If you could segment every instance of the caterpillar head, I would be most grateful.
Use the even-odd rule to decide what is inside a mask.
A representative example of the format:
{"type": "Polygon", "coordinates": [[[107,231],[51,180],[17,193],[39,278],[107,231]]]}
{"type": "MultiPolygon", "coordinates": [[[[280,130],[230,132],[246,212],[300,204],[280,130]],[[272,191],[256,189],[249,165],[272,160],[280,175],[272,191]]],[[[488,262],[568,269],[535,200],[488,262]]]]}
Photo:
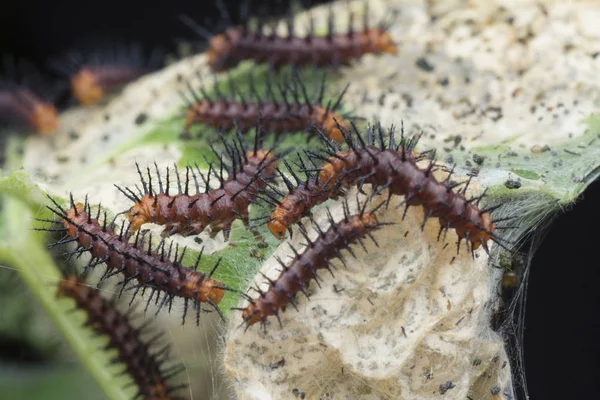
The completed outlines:
{"type": "Polygon", "coordinates": [[[374,213],[365,213],[361,215],[359,220],[353,221],[353,225],[356,230],[369,230],[376,229],[379,225],[378,219],[374,213]]]}
{"type": "Polygon", "coordinates": [[[184,131],[188,132],[191,126],[197,123],[201,123],[203,119],[202,117],[207,114],[210,108],[210,103],[203,101],[198,103],[193,104],[186,110],[185,115],[185,120],[184,131]]]}
{"type": "Polygon", "coordinates": [[[366,34],[369,42],[374,52],[395,55],[397,54],[397,46],[390,34],[386,31],[382,31],[381,29],[374,28],[367,31],[366,34]]]}
{"type": "MultiPolygon", "coordinates": [[[[157,382],[152,385],[145,394],[147,398],[159,400],[168,400],[170,397],[169,393],[169,389],[164,382],[160,381],[162,382],[157,382]]],[[[154,379],[163,379],[159,376],[156,376],[154,379]]]]}
{"type": "Polygon", "coordinates": [[[282,215],[275,210],[271,215],[272,220],[267,223],[268,229],[274,236],[280,240],[284,239],[286,235],[286,230],[288,229],[288,225],[285,221],[285,216],[282,215]]]}
{"type": "Polygon", "coordinates": [[[77,203],[75,206],[69,209],[64,217],[63,225],[67,229],[66,234],[70,237],[77,237],[79,234],[79,228],[74,225],[81,221],[82,217],[87,220],[87,215],[85,212],[83,203],[77,203]]]}
{"type": "Polygon", "coordinates": [[[223,283],[209,279],[204,280],[200,281],[199,288],[197,292],[197,297],[198,301],[203,303],[210,302],[217,304],[221,301],[224,296],[225,292],[223,288],[223,283]]]}
{"type": "Polygon", "coordinates": [[[66,296],[75,292],[77,287],[79,283],[77,276],[72,275],[70,276],[66,276],[62,278],[59,282],[56,295],[57,297],[66,296]]]}
{"type": "Polygon", "coordinates": [[[339,151],[335,157],[331,157],[328,162],[324,163],[319,172],[319,179],[320,183],[324,185],[328,188],[330,188],[337,184],[341,173],[345,167],[344,161],[342,159],[348,156],[351,153],[347,151],[339,151]]]}
{"type": "Polygon", "coordinates": [[[209,46],[207,51],[208,63],[214,72],[221,72],[235,66],[238,62],[232,55],[237,42],[242,39],[242,33],[239,28],[229,28],[223,34],[219,34],[212,37],[209,42],[209,46]]]}
{"type": "Polygon", "coordinates": [[[71,81],[71,85],[73,96],[77,99],[79,103],[85,106],[89,106],[99,101],[104,95],[104,91],[95,76],[93,72],[86,68],[82,68],[79,72],[72,77],[71,81]]]}
{"type": "Polygon", "coordinates": [[[141,201],[133,205],[130,209],[128,213],[128,218],[130,222],[130,231],[135,232],[144,224],[152,220],[152,208],[154,200],[148,196],[144,196],[141,201]]]}
{"type": "Polygon", "coordinates": [[[257,166],[261,165],[263,169],[261,175],[265,177],[270,177],[274,174],[277,167],[277,157],[274,152],[262,149],[258,149],[256,152],[252,151],[247,151],[247,157],[250,162],[257,166]]]}
{"type": "MultiPolygon", "coordinates": [[[[494,238],[495,227],[491,217],[489,213],[482,213],[477,224],[474,224],[477,228],[472,231],[469,237],[473,251],[474,250],[478,249],[482,243],[486,243],[490,240],[494,238]]],[[[457,228],[457,233],[459,233],[459,237],[461,232],[457,228]]],[[[462,237],[467,237],[464,232],[462,237]]]]}
{"type": "Polygon", "coordinates": [[[317,118],[321,128],[327,137],[329,139],[338,143],[344,143],[344,132],[350,132],[350,126],[346,120],[341,116],[332,111],[325,110],[321,107],[315,107],[317,118]],[[343,128],[343,131],[339,128],[343,128]]]}
{"type": "MultiPolygon", "coordinates": [[[[242,312],[242,318],[246,325],[248,327],[255,324],[259,322],[265,321],[268,315],[268,311],[264,310],[260,310],[256,303],[250,303],[242,312]]],[[[275,313],[278,310],[274,309],[275,313]]]]}
{"type": "Polygon", "coordinates": [[[59,124],[58,117],[56,109],[53,105],[46,103],[39,103],[34,106],[29,121],[29,122],[35,129],[39,134],[43,135],[47,135],[57,130],[59,124]]]}

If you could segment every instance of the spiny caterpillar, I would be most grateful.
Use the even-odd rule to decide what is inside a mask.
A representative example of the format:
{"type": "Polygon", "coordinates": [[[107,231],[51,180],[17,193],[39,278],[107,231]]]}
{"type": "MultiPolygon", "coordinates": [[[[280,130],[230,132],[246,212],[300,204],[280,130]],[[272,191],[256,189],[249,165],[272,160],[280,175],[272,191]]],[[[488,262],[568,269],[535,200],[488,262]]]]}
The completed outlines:
{"type": "Polygon", "coordinates": [[[123,85],[139,78],[144,72],[129,66],[104,64],[105,65],[88,66],[84,66],[73,75],[71,79],[71,89],[73,95],[81,105],[90,106],[101,100],[110,89],[123,85]]]}
{"type": "MultiPolygon", "coordinates": [[[[288,178],[281,169],[278,169],[279,176],[287,189],[287,194],[281,191],[271,185],[270,192],[265,193],[265,197],[268,202],[275,207],[270,215],[257,218],[256,221],[261,221],[266,220],[268,229],[279,239],[284,239],[286,229],[291,232],[291,227],[294,223],[298,223],[302,217],[309,216],[312,208],[330,199],[336,199],[345,194],[340,185],[330,186],[328,182],[322,183],[317,175],[312,173],[313,168],[308,168],[304,159],[299,156],[299,163],[306,175],[306,180],[301,180],[298,176],[288,162],[283,160],[289,174],[295,179],[295,183],[288,178]]],[[[317,167],[313,162],[312,167],[317,167]]]]}
{"type": "Polygon", "coordinates": [[[164,239],[153,251],[151,236],[146,249],[144,248],[143,239],[138,232],[133,243],[129,243],[129,232],[122,223],[119,234],[115,232],[115,220],[109,223],[105,211],[103,222],[99,221],[101,210],[99,206],[95,219],[91,215],[91,208],[88,202],[75,204],[72,196],[70,196],[71,206],[67,211],[53,199],[49,197],[55,208],[47,206],[61,220],[40,220],[44,222],[61,223],[61,228],[36,228],[40,230],[66,232],[66,237],[51,246],[74,242],[79,246],[75,250],[65,253],[70,256],[89,252],[92,257],[85,268],[85,272],[101,264],[106,264],[106,271],[102,279],[119,274],[124,277],[120,294],[132,280],[138,281],[129,289],[135,289],[131,302],[141,290],[143,296],[146,290],[152,291],[147,301],[146,310],[156,294],[155,302],[159,305],[158,311],[168,304],[170,312],[174,297],[184,298],[183,324],[185,320],[190,300],[196,311],[196,321],[198,325],[202,303],[210,304],[221,315],[218,305],[228,288],[221,283],[210,278],[220,264],[220,259],[208,275],[197,271],[201,255],[197,259],[194,269],[186,267],[181,264],[186,250],[184,249],[179,256],[179,247],[175,249],[175,261],[171,261],[172,242],[167,252],[164,239]],[[163,300],[159,303],[161,294],[163,300]]]}
{"type": "Polygon", "coordinates": [[[241,308],[243,321],[246,325],[246,329],[258,322],[266,326],[266,319],[270,316],[276,316],[281,326],[278,314],[286,309],[288,302],[296,308],[295,295],[300,291],[309,297],[305,290],[313,279],[317,281],[317,271],[321,269],[330,269],[331,259],[338,258],[346,264],[340,250],[346,249],[354,256],[350,245],[357,242],[364,246],[362,239],[369,236],[377,244],[371,233],[386,224],[378,222],[375,211],[385,203],[381,204],[370,212],[365,212],[366,202],[358,214],[350,215],[348,204],[344,202],[344,219],[336,223],[329,210],[327,210],[330,226],[327,231],[323,231],[311,216],[311,222],[319,234],[314,241],[309,238],[306,230],[302,226],[300,231],[306,240],[307,246],[301,254],[294,247],[290,246],[295,256],[288,266],[279,257],[277,260],[283,269],[279,277],[275,280],[269,279],[269,287],[266,292],[257,287],[253,289],[259,293],[257,300],[246,297],[249,303],[245,308],[241,308]]]}
{"type": "Polygon", "coordinates": [[[2,63],[0,82],[0,124],[31,129],[40,135],[46,136],[56,131],[59,126],[59,119],[57,110],[53,103],[55,95],[52,85],[45,81],[39,70],[25,60],[19,60],[9,55],[2,55],[0,59],[2,63]]]}
{"type": "Polygon", "coordinates": [[[227,152],[232,161],[229,178],[222,175],[225,164],[222,157],[213,149],[220,159],[220,167],[214,167],[211,163],[207,176],[203,175],[196,164],[196,171],[187,166],[184,189],[182,189],[180,175],[176,170],[179,191],[174,195],[169,194],[170,178],[168,168],[166,176],[166,184],[163,188],[162,179],[155,164],[159,188],[157,193],[153,187],[149,167],[148,170],[148,184],[138,166],[138,170],[144,191],[139,195],[131,190],[116,187],[136,204],[130,208],[128,215],[131,225],[130,229],[135,232],[145,223],[154,223],[165,226],[163,237],[174,234],[195,235],[204,231],[207,227],[211,228],[212,237],[222,230],[227,241],[233,221],[240,218],[247,227],[249,223],[249,205],[253,203],[268,181],[272,179],[275,173],[277,156],[271,151],[260,148],[260,130],[258,127],[253,150],[248,150],[238,130],[237,142],[230,143],[222,137],[227,152]],[[205,186],[205,192],[189,195],[190,173],[196,185],[196,192],[200,191],[196,173],[199,174],[205,186]],[[209,184],[211,170],[219,180],[221,187],[212,189],[209,184]]]}
{"type": "Polygon", "coordinates": [[[107,93],[137,79],[143,75],[153,71],[161,66],[159,53],[154,54],[148,59],[143,53],[143,49],[139,46],[133,44],[129,46],[119,46],[99,49],[92,54],[84,54],[73,52],[67,56],[67,62],[55,61],[54,68],[64,75],[69,76],[72,95],[81,105],[90,106],[95,104],[105,97],[107,93]]]}
{"type": "Polygon", "coordinates": [[[285,66],[337,66],[345,64],[366,54],[397,54],[397,46],[389,33],[387,23],[381,23],[375,27],[369,26],[368,7],[365,5],[362,29],[354,30],[354,14],[350,12],[349,17],[348,32],[338,33],[334,30],[334,15],[331,8],[329,14],[327,32],[323,37],[315,35],[314,21],[311,16],[308,34],[303,37],[296,36],[293,17],[286,20],[287,37],[278,37],[276,26],[270,34],[264,34],[263,22],[259,20],[259,25],[256,30],[250,29],[248,25],[227,28],[224,33],[212,35],[205,29],[196,25],[190,20],[184,21],[209,41],[209,47],[206,52],[209,66],[216,72],[221,72],[234,67],[244,60],[252,60],[258,63],[267,63],[276,69],[285,66]]]}
{"type": "Polygon", "coordinates": [[[389,142],[385,143],[381,126],[369,127],[366,142],[354,126],[357,143],[345,131],[345,141],[350,150],[342,150],[322,136],[327,145],[326,154],[308,153],[311,158],[325,161],[318,170],[318,182],[311,184],[315,191],[291,191],[289,196],[297,196],[298,192],[302,194],[301,198],[289,199],[285,197],[271,214],[267,224],[270,231],[281,240],[285,235],[285,230],[309,213],[311,208],[323,202],[337,193],[337,188],[357,185],[360,191],[365,183],[373,186],[373,196],[387,189],[390,197],[394,195],[405,196],[403,203],[407,211],[409,206],[422,206],[425,212],[423,226],[430,217],[438,218],[440,222],[439,240],[441,233],[453,228],[458,236],[457,251],[461,241],[465,238],[468,250],[473,251],[481,245],[488,252],[487,241],[491,240],[502,245],[499,237],[493,232],[504,227],[497,227],[489,214],[500,205],[484,209],[479,209],[479,204],[485,193],[475,198],[467,199],[465,195],[470,179],[465,183],[455,183],[451,180],[452,170],[444,181],[438,181],[433,174],[435,163],[432,157],[427,168],[418,167],[417,162],[423,159],[423,155],[413,152],[419,137],[405,139],[403,132],[400,143],[396,144],[394,126],[389,131],[389,142]],[[464,188],[461,192],[452,190],[464,184],[464,188]],[[375,136],[379,139],[377,148],[375,136]]]}
{"type": "Polygon", "coordinates": [[[39,134],[44,136],[50,134],[58,129],[59,121],[56,108],[51,104],[43,100],[30,90],[23,87],[18,87],[11,89],[0,89],[0,121],[22,125],[26,125],[34,130],[39,134]]]}
{"type": "Polygon", "coordinates": [[[220,91],[218,82],[215,81],[214,88],[215,98],[211,98],[204,88],[200,86],[201,98],[188,84],[188,88],[193,100],[189,100],[183,96],[187,103],[185,118],[184,134],[188,135],[191,125],[202,124],[214,127],[221,131],[228,131],[235,128],[243,132],[247,131],[261,121],[262,128],[265,132],[279,135],[285,132],[311,131],[315,128],[319,129],[325,133],[329,139],[339,142],[343,142],[343,136],[337,127],[336,120],[344,127],[349,128],[343,117],[349,116],[338,114],[343,97],[348,87],[347,85],[334,103],[323,104],[323,99],[326,87],[325,83],[326,73],[324,73],[318,91],[317,99],[311,99],[308,93],[307,87],[296,71],[290,79],[283,77],[280,82],[272,78],[271,74],[266,75],[266,92],[261,96],[257,91],[252,73],[248,74],[250,99],[246,100],[230,79],[229,83],[230,93],[228,98],[220,91]]]}
{"type": "Polygon", "coordinates": [[[163,400],[174,399],[175,392],[187,385],[172,386],[168,382],[171,378],[180,372],[183,368],[177,365],[167,368],[163,367],[169,358],[170,346],[168,345],[158,349],[152,349],[162,336],[154,336],[145,342],[142,338],[146,330],[144,326],[135,328],[130,324],[130,313],[122,314],[117,308],[114,301],[110,301],[102,297],[99,290],[86,284],[84,280],[75,275],[68,275],[59,281],[57,292],[57,297],[67,297],[74,300],[78,309],[83,310],[87,316],[86,325],[102,336],[107,336],[109,340],[106,348],[115,349],[118,355],[114,361],[123,363],[126,367],[126,372],[131,376],[137,388],[136,398],[140,397],[150,400],[163,400]]]}

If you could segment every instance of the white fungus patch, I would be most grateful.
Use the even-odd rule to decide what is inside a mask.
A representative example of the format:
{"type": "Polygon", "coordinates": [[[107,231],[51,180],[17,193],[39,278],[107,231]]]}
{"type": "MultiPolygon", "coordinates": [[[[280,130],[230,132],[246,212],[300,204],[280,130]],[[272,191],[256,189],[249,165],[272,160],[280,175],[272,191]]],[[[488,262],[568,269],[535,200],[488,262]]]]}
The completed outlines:
{"type": "MultiPolygon", "coordinates": [[[[291,306],[281,314],[282,329],[274,316],[268,319],[266,334],[258,323],[247,330],[237,328],[241,320],[240,313],[235,313],[231,321],[225,354],[225,367],[239,398],[258,399],[293,398],[294,389],[310,398],[399,398],[414,399],[465,398],[490,398],[490,389],[497,386],[510,393],[510,368],[507,364],[501,336],[490,328],[491,305],[495,297],[500,271],[489,267],[486,252],[478,250],[473,258],[464,245],[457,256],[455,232],[450,231],[445,241],[437,242],[439,226],[436,220],[430,220],[422,231],[423,213],[419,206],[411,208],[402,222],[403,207],[396,208],[402,199],[395,198],[388,209],[378,213],[379,220],[398,223],[384,228],[374,234],[379,247],[368,239],[364,240],[367,252],[358,245],[352,247],[356,260],[346,251],[347,268],[338,260],[333,262],[334,277],[325,270],[319,271],[320,287],[313,281],[310,286],[310,300],[298,294],[298,312],[291,306]],[[505,365],[490,377],[489,372],[497,363],[505,365]]],[[[276,279],[282,270],[274,255],[290,263],[290,248],[284,243],[260,270],[270,279],[276,279]]],[[[323,229],[329,227],[324,209],[320,209],[315,218],[323,229]]],[[[304,239],[297,232],[289,243],[300,250],[304,239]]],[[[335,220],[342,219],[342,206],[338,203],[331,207],[335,220]]],[[[258,274],[255,279],[263,291],[269,289],[265,279],[258,274]]],[[[311,238],[317,237],[313,229],[311,238]]]]}
{"type": "MultiPolygon", "coordinates": [[[[400,12],[390,31],[399,46],[398,55],[368,56],[363,61],[343,70],[345,79],[352,83],[346,101],[362,115],[379,119],[386,125],[403,121],[410,131],[423,131],[425,145],[440,148],[445,138],[456,135],[463,137],[461,144],[468,148],[497,144],[508,139],[515,146],[529,149],[535,145],[551,145],[582,134],[586,127],[581,121],[597,110],[600,92],[598,47],[599,35],[590,18],[598,13],[598,6],[588,2],[524,1],[422,1],[383,0],[369,2],[371,9],[384,8],[387,13],[400,12]]],[[[345,22],[343,7],[336,12],[336,17],[345,22]]]]}

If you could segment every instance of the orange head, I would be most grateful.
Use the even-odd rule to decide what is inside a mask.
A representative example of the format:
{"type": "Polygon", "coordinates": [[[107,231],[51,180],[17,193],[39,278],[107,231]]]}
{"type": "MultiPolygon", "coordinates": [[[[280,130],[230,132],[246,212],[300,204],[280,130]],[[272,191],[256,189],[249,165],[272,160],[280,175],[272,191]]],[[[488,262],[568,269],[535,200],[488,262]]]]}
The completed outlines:
{"type": "Polygon", "coordinates": [[[390,34],[386,31],[377,28],[373,28],[365,32],[373,52],[378,53],[385,53],[393,55],[397,55],[397,46],[390,34]]]}
{"type": "Polygon", "coordinates": [[[246,325],[248,327],[262,320],[264,320],[262,313],[257,310],[256,311],[256,306],[254,303],[250,303],[242,312],[242,318],[246,325]]]}
{"type": "Polygon", "coordinates": [[[286,235],[286,230],[289,228],[285,221],[285,217],[283,215],[277,208],[271,215],[271,220],[267,224],[268,229],[274,236],[280,240],[284,239],[286,235]]]}
{"type": "Polygon", "coordinates": [[[266,150],[262,149],[258,149],[255,153],[253,150],[247,152],[247,158],[249,159],[256,158],[258,161],[257,166],[259,162],[263,170],[262,175],[266,177],[272,176],[274,174],[277,167],[277,162],[276,155],[271,151],[266,150]]]}
{"type": "Polygon", "coordinates": [[[236,65],[238,61],[235,61],[230,57],[235,43],[241,36],[241,32],[235,28],[229,28],[225,33],[216,35],[210,39],[207,54],[209,66],[216,72],[221,72],[236,65]]]}
{"type": "Polygon", "coordinates": [[[333,163],[325,163],[321,168],[319,172],[319,180],[322,184],[326,184],[330,187],[335,183],[338,173],[333,163]]]}
{"type": "Polygon", "coordinates": [[[263,149],[259,149],[255,152],[252,150],[248,151],[247,154],[247,158],[251,158],[255,157],[261,161],[266,159],[265,163],[269,163],[273,162],[274,157],[275,157],[273,153],[263,149]]]}
{"type": "Polygon", "coordinates": [[[195,124],[204,122],[204,117],[211,107],[209,102],[205,100],[202,100],[198,102],[190,105],[187,109],[185,113],[185,121],[184,132],[188,132],[190,127],[195,124]]]}
{"type": "Polygon", "coordinates": [[[223,283],[210,279],[206,279],[201,281],[200,288],[198,291],[197,296],[199,302],[207,302],[211,301],[215,304],[219,304],[224,296],[225,292],[223,288],[223,283]]]}
{"type": "Polygon", "coordinates": [[[29,120],[30,125],[33,126],[40,135],[47,135],[57,130],[59,124],[57,112],[56,108],[52,104],[44,103],[35,104],[31,114],[29,120]]]}
{"type": "Polygon", "coordinates": [[[319,180],[322,184],[326,184],[328,188],[338,183],[340,175],[345,166],[344,161],[341,161],[350,153],[347,151],[339,151],[335,156],[330,158],[321,168],[319,172],[319,180]]]}
{"type": "Polygon", "coordinates": [[[83,68],[75,74],[71,79],[71,86],[74,97],[78,100],[81,105],[89,106],[99,101],[104,95],[104,91],[95,76],[93,72],[86,68],[83,68]]]}
{"type": "Polygon", "coordinates": [[[58,297],[65,296],[69,296],[69,294],[74,293],[79,283],[78,277],[74,275],[68,276],[62,278],[59,282],[56,295],[58,297]]]}
{"type": "Polygon", "coordinates": [[[377,228],[378,224],[378,220],[375,214],[373,213],[363,213],[365,214],[360,215],[360,219],[356,221],[354,221],[353,225],[358,229],[362,228],[363,229],[368,228],[366,229],[371,230],[377,228]]]}
{"type": "Polygon", "coordinates": [[[145,392],[146,398],[156,400],[167,400],[170,398],[169,394],[169,390],[165,383],[161,380],[163,379],[159,376],[155,376],[155,380],[160,380],[154,383],[149,389],[146,394],[145,392]]]}
{"type": "Polygon", "coordinates": [[[194,104],[187,109],[185,113],[185,117],[184,132],[188,132],[190,128],[196,121],[197,112],[196,111],[196,105],[194,104]]]}
{"type": "Polygon", "coordinates": [[[493,222],[490,214],[486,212],[486,213],[481,214],[481,218],[480,223],[481,225],[487,232],[483,232],[486,234],[486,239],[491,239],[490,235],[495,231],[495,226],[493,222]]]}
{"type": "Polygon", "coordinates": [[[350,131],[350,127],[347,121],[341,116],[332,111],[329,111],[320,106],[314,106],[315,122],[323,131],[329,139],[339,143],[344,142],[344,133],[350,131]]]}
{"type": "Polygon", "coordinates": [[[154,202],[154,198],[147,195],[145,195],[140,202],[133,205],[130,209],[128,213],[128,218],[130,222],[130,232],[135,232],[144,224],[151,221],[152,210],[152,206],[154,202]]]}
{"type": "Polygon", "coordinates": [[[74,208],[69,209],[66,214],[66,218],[63,222],[64,227],[67,229],[67,235],[70,237],[77,237],[79,234],[79,229],[69,221],[76,222],[81,221],[83,215],[86,220],[87,218],[84,209],[84,205],[81,203],[77,203],[74,208]]]}
{"type": "Polygon", "coordinates": [[[495,231],[495,227],[489,213],[483,213],[480,217],[479,225],[482,229],[477,232],[476,234],[469,237],[471,244],[473,250],[478,249],[482,242],[485,243],[493,238],[493,232],[495,231]]]}

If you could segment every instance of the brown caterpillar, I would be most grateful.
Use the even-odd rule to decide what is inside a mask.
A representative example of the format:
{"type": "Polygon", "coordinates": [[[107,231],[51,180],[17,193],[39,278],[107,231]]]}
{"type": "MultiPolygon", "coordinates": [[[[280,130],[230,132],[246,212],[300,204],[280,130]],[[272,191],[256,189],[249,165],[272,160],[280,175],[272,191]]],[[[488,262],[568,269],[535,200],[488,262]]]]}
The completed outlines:
{"type": "Polygon", "coordinates": [[[106,264],[106,271],[102,279],[121,273],[124,279],[121,283],[121,293],[132,280],[138,281],[131,289],[135,289],[131,302],[141,290],[143,295],[148,288],[151,292],[147,302],[146,309],[154,297],[157,305],[162,294],[159,311],[168,303],[170,312],[173,299],[178,296],[184,299],[183,323],[185,322],[189,300],[196,310],[198,325],[202,302],[210,305],[221,314],[218,305],[224,295],[224,290],[230,290],[211,278],[212,275],[220,263],[219,259],[210,274],[206,275],[196,270],[200,261],[201,253],[193,269],[181,265],[185,249],[180,254],[177,246],[175,252],[175,261],[171,261],[172,242],[167,252],[164,240],[153,251],[150,237],[147,248],[144,247],[138,232],[133,243],[128,243],[129,233],[121,224],[120,233],[115,233],[115,222],[108,223],[105,211],[103,223],[99,221],[101,209],[99,208],[96,217],[92,218],[89,202],[75,204],[71,195],[71,207],[67,211],[53,199],[49,198],[56,208],[48,207],[61,220],[41,220],[45,222],[61,223],[63,226],[59,228],[38,228],[38,230],[66,232],[66,237],[51,246],[72,242],[77,242],[78,248],[65,254],[71,255],[88,252],[93,256],[85,268],[86,271],[100,264],[106,264]]]}
{"type": "MultiPolygon", "coordinates": [[[[64,60],[55,60],[52,65],[60,74],[69,77],[72,95],[81,105],[90,106],[100,101],[111,91],[136,80],[140,77],[161,67],[162,63],[160,51],[153,52],[148,58],[141,47],[135,44],[126,45],[101,46],[92,53],[86,53],[73,51],[67,55],[64,60]]],[[[91,47],[88,43],[86,47],[91,47]]]]}
{"type": "Polygon", "coordinates": [[[343,135],[337,127],[336,119],[340,125],[350,128],[344,119],[348,115],[341,115],[337,112],[341,107],[341,103],[348,86],[340,93],[334,104],[323,105],[323,99],[325,92],[325,72],[323,75],[316,100],[310,98],[305,84],[296,72],[288,83],[283,78],[281,84],[271,78],[269,73],[266,82],[266,91],[261,97],[255,86],[253,76],[249,74],[249,86],[251,99],[247,100],[242,96],[241,91],[237,90],[231,80],[229,81],[230,93],[229,97],[225,97],[219,89],[219,85],[215,82],[214,88],[215,98],[211,98],[204,89],[200,87],[201,97],[189,86],[193,101],[186,99],[187,105],[185,120],[184,135],[188,134],[190,127],[197,124],[209,125],[221,131],[227,131],[236,128],[245,133],[260,121],[263,130],[268,133],[280,134],[286,132],[311,131],[316,128],[324,132],[329,139],[339,142],[343,142],[343,135]],[[279,95],[275,95],[274,86],[279,95]]]}
{"type": "Polygon", "coordinates": [[[38,135],[46,136],[56,131],[59,126],[59,119],[57,110],[53,103],[56,95],[53,85],[49,85],[37,69],[26,60],[16,58],[10,55],[3,54],[0,76],[0,124],[34,130],[38,135]]]}
{"type": "Polygon", "coordinates": [[[358,242],[364,247],[362,239],[368,236],[377,244],[371,233],[386,224],[378,222],[375,212],[382,204],[371,212],[365,212],[366,203],[358,214],[350,216],[347,203],[344,203],[344,219],[336,223],[328,209],[329,229],[324,231],[310,218],[319,235],[314,241],[310,240],[303,226],[300,230],[308,244],[301,254],[292,247],[295,257],[288,266],[281,259],[276,259],[284,269],[276,280],[269,280],[270,286],[266,292],[256,287],[255,289],[259,294],[258,299],[250,299],[247,307],[241,309],[242,317],[247,329],[252,325],[258,322],[266,326],[266,319],[270,316],[276,316],[281,324],[278,313],[285,310],[289,302],[295,307],[295,295],[300,291],[307,295],[305,289],[313,279],[317,281],[317,271],[321,269],[330,269],[331,259],[340,258],[345,265],[341,250],[346,249],[354,256],[350,244],[358,242]]]}
{"type": "Polygon", "coordinates": [[[287,162],[284,162],[288,171],[296,180],[295,184],[288,179],[281,170],[277,170],[281,179],[286,186],[288,192],[284,193],[271,187],[271,190],[282,199],[278,200],[273,194],[267,193],[266,195],[275,206],[274,211],[267,217],[263,217],[256,219],[259,221],[267,218],[267,226],[271,233],[279,239],[284,239],[286,229],[291,233],[291,226],[299,222],[302,217],[310,215],[310,210],[314,207],[330,199],[336,199],[344,194],[344,192],[339,185],[329,185],[329,182],[323,183],[320,180],[318,175],[313,175],[301,157],[299,157],[302,169],[307,175],[306,180],[301,180],[287,162]]]}
{"type": "Polygon", "coordinates": [[[199,187],[196,174],[191,167],[186,167],[185,187],[182,191],[178,172],[176,172],[179,185],[179,192],[173,196],[169,194],[169,172],[167,168],[166,185],[163,189],[161,176],[156,166],[160,191],[156,192],[152,185],[150,173],[148,167],[148,185],[138,167],[143,189],[141,196],[128,189],[117,188],[135,203],[128,212],[128,217],[131,223],[130,229],[134,232],[142,225],[150,222],[165,226],[162,235],[167,236],[174,234],[195,235],[204,231],[207,227],[211,227],[211,238],[222,230],[227,241],[234,220],[241,219],[248,228],[249,222],[249,205],[253,203],[268,181],[273,178],[276,168],[276,155],[270,151],[259,149],[258,133],[254,149],[246,151],[242,140],[238,134],[239,146],[223,140],[233,164],[229,178],[223,178],[224,160],[220,158],[220,168],[209,167],[208,178],[211,171],[221,170],[221,175],[216,175],[221,183],[219,188],[211,189],[208,180],[196,165],[196,170],[206,185],[205,193],[189,194],[190,173],[192,174],[198,193],[199,187]]]}
{"type": "Polygon", "coordinates": [[[182,366],[164,367],[169,358],[170,346],[152,350],[155,344],[161,337],[154,336],[147,342],[141,339],[145,331],[144,326],[135,329],[130,323],[129,315],[120,313],[114,302],[102,297],[99,290],[90,286],[83,280],[75,275],[63,277],[58,284],[57,297],[68,297],[74,300],[78,309],[83,310],[87,316],[86,324],[99,334],[109,338],[107,348],[115,349],[118,353],[115,363],[122,362],[126,367],[126,371],[132,378],[138,390],[135,396],[150,400],[167,400],[173,398],[176,391],[187,385],[172,386],[167,381],[182,370],[182,366]]]}
{"type": "Polygon", "coordinates": [[[71,77],[71,89],[73,95],[81,105],[90,106],[101,100],[109,90],[133,81],[141,76],[146,72],[137,68],[124,65],[116,65],[104,64],[106,65],[84,66],[71,77]]]}
{"type": "Polygon", "coordinates": [[[468,200],[465,196],[468,181],[462,191],[453,191],[461,185],[450,181],[452,170],[444,181],[438,181],[433,175],[434,162],[432,158],[429,165],[425,170],[416,164],[423,156],[413,152],[419,138],[405,139],[403,133],[399,145],[395,141],[393,126],[389,133],[390,139],[386,145],[383,136],[383,129],[378,125],[369,129],[366,143],[354,126],[358,144],[354,143],[346,132],[345,137],[349,150],[340,150],[324,138],[329,146],[325,156],[310,152],[312,158],[324,160],[324,164],[318,170],[318,181],[311,186],[316,190],[292,191],[281,202],[271,214],[267,224],[270,231],[281,240],[285,235],[285,230],[309,213],[310,209],[336,194],[336,188],[357,185],[360,191],[364,184],[372,184],[374,195],[388,189],[389,196],[396,195],[405,196],[404,204],[406,209],[410,206],[421,205],[426,213],[423,226],[430,217],[438,218],[440,222],[439,238],[442,232],[454,228],[459,238],[457,248],[459,250],[461,240],[465,239],[469,250],[473,251],[481,245],[488,252],[487,241],[491,240],[501,245],[500,240],[494,233],[497,228],[489,213],[500,205],[484,209],[479,209],[479,203],[485,194],[468,200]],[[301,201],[293,198],[301,191],[301,201]],[[379,144],[375,143],[375,137],[379,137],[379,144]]]}
{"type": "Polygon", "coordinates": [[[244,60],[252,60],[258,63],[267,63],[273,67],[277,68],[288,65],[299,66],[338,66],[359,58],[368,53],[379,54],[397,54],[397,46],[389,33],[387,24],[383,23],[376,27],[370,27],[368,21],[368,8],[365,6],[363,25],[361,30],[354,30],[354,14],[350,12],[348,32],[342,33],[334,33],[334,15],[331,8],[328,18],[328,28],[325,36],[316,36],[314,30],[314,21],[311,17],[308,35],[304,37],[295,36],[294,22],[292,18],[287,19],[286,24],[288,33],[286,37],[280,37],[275,33],[276,29],[270,34],[264,34],[262,24],[254,31],[247,26],[229,27],[224,33],[211,36],[207,30],[189,21],[184,21],[200,34],[209,40],[209,47],[206,52],[209,66],[217,73],[234,67],[244,60]]]}
{"type": "Polygon", "coordinates": [[[40,135],[47,135],[57,130],[59,125],[59,121],[56,108],[51,104],[44,101],[30,90],[22,87],[18,87],[11,90],[0,90],[0,120],[25,125],[33,129],[40,135]]]}

